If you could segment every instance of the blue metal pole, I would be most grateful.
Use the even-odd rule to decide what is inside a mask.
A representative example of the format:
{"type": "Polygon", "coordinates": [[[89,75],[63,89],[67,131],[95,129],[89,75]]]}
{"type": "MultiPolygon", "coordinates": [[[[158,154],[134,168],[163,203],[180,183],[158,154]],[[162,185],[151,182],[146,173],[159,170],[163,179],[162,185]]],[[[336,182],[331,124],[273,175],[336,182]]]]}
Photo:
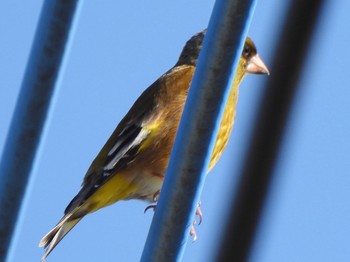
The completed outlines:
{"type": "Polygon", "coordinates": [[[231,198],[225,229],[221,241],[218,245],[219,249],[215,261],[249,261],[250,255],[268,193],[269,188],[274,175],[274,168],[278,159],[279,149],[282,143],[293,101],[298,87],[298,83],[304,62],[307,57],[314,30],[326,0],[295,0],[290,2],[289,10],[285,17],[284,25],[280,33],[274,38],[279,40],[275,53],[271,69],[271,75],[264,89],[264,93],[256,114],[254,125],[242,166],[238,173],[233,175],[239,177],[238,185],[231,191],[231,198]]]}
{"type": "Polygon", "coordinates": [[[17,103],[5,145],[0,165],[0,261],[5,261],[7,256],[22,201],[33,164],[52,96],[53,96],[55,84],[71,30],[73,18],[78,4],[78,0],[50,0],[44,2],[42,9],[40,18],[30,56],[25,73],[17,103]]]}
{"type": "Polygon", "coordinates": [[[243,46],[254,8],[257,0],[239,0],[233,1],[217,0],[215,4],[203,46],[189,92],[188,98],[180,124],[160,197],[141,259],[142,262],[180,261],[182,257],[201,191],[203,186],[220,121],[243,46]]]}

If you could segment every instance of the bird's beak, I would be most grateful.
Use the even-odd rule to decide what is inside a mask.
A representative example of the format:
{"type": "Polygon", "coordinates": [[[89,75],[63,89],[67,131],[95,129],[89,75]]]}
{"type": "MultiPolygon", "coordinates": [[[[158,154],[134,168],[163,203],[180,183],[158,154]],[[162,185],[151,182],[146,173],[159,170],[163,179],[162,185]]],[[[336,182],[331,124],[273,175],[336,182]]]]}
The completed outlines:
{"type": "Polygon", "coordinates": [[[257,54],[250,58],[250,59],[246,69],[248,73],[255,74],[265,74],[269,75],[270,73],[266,66],[259,56],[258,54],[257,54]]]}

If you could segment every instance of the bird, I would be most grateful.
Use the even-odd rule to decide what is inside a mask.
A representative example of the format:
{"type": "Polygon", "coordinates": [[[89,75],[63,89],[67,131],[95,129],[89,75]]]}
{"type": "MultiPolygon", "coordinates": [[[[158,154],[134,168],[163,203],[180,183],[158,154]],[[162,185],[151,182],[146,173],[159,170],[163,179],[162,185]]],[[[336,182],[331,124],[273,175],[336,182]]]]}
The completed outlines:
{"type": "MultiPolygon", "coordinates": [[[[191,82],[197,63],[199,55],[207,30],[207,28],[191,37],[186,43],[176,64],[146,89],[138,98],[124,117],[117,126],[88,169],[82,183],[80,190],[67,206],[61,219],[39,242],[39,247],[45,247],[45,252],[41,261],[43,262],[56,246],[75,225],[86,215],[122,200],[140,199],[154,204],[158,199],[176,134],[191,82]]],[[[208,172],[212,169],[221,156],[228,142],[234,124],[239,86],[244,77],[248,74],[269,74],[269,70],[259,56],[255,45],[251,39],[247,37],[242,51],[221,122],[219,130],[211,157],[208,172]]],[[[202,218],[199,205],[196,214],[202,218]]],[[[193,227],[190,234],[195,234],[193,227]]]]}

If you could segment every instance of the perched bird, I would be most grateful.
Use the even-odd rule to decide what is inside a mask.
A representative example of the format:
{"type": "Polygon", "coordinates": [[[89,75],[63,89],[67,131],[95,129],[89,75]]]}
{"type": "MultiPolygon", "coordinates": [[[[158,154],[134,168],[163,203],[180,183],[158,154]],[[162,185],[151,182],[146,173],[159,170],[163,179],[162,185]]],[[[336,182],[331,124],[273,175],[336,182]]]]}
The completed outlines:
{"type": "MultiPolygon", "coordinates": [[[[206,29],[191,38],[184,47],[177,63],[142,93],[125,116],[118,125],[89,168],[83,180],[80,191],[69,204],[65,210],[64,215],[57,225],[41,239],[39,246],[47,248],[42,260],[42,262],[66,234],[86,215],[121,200],[138,199],[154,202],[158,199],[173,144],[196,65],[206,31],[206,29]]],[[[208,172],[217,162],[226,146],[234,123],[239,84],[247,73],[259,74],[269,74],[268,70],[258,55],[256,48],[251,39],[247,37],[242,53],[224,113],[212,155],[208,172]]],[[[197,214],[201,215],[199,208],[197,214]]]]}

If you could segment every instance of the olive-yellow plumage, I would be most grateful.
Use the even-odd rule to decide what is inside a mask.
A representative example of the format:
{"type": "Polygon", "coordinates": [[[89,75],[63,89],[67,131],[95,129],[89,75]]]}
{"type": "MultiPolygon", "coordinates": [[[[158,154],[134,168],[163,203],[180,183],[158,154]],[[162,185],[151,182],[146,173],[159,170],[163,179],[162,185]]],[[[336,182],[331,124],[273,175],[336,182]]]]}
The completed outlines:
{"type": "MultiPolygon", "coordinates": [[[[206,29],[191,38],[186,44],[176,65],[157,80],[143,92],[122,120],[90,166],[84,178],[81,189],[66,208],[64,216],[54,228],[41,239],[39,246],[47,247],[42,262],[59,242],[84,216],[101,208],[112,204],[120,200],[139,199],[155,202],[160,192],[180,119],[187,96],[189,87],[194,73],[198,57],[206,31],[206,29]]],[[[226,106],[211,158],[209,170],[216,164],[226,146],[234,123],[239,84],[247,73],[268,74],[268,70],[259,57],[253,42],[247,37],[245,44],[226,106]]]]}

